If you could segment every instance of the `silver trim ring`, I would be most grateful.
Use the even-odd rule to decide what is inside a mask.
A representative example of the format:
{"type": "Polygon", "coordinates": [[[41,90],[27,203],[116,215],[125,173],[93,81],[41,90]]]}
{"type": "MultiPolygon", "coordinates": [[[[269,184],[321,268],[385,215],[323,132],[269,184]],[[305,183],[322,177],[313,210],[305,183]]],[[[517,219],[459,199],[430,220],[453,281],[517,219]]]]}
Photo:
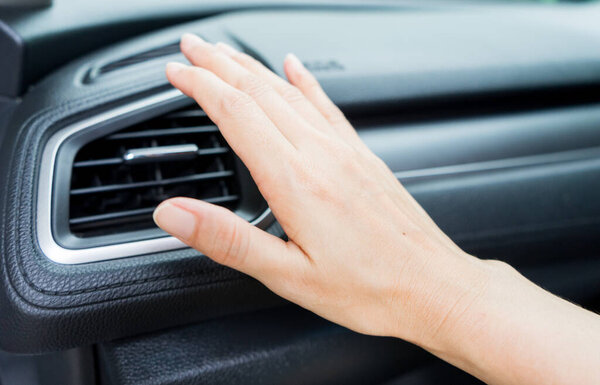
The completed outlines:
{"type": "MultiPolygon", "coordinates": [[[[52,189],[56,157],[60,146],[66,139],[78,132],[116,117],[171,100],[184,97],[180,91],[173,89],[114,109],[89,118],[64,128],[59,131],[50,138],[45,147],[41,158],[40,175],[37,196],[37,215],[36,222],[37,238],[41,249],[44,255],[54,262],[62,264],[80,264],[160,252],[189,247],[173,236],[168,236],[152,239],[79,249],[67,249],[57,243],[52,233],[52,189]]],[[[275,219],[269,208],[250,223],[264,229],[273,223],[275,219]]]]}

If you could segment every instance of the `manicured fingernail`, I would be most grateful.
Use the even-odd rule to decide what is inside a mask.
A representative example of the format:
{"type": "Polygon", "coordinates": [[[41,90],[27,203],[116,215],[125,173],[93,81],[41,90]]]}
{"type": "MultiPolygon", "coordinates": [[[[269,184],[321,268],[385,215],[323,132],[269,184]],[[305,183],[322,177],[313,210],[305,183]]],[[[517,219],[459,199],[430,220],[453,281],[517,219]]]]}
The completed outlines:
{"type": "Polygon", "coordinates": [[[184,70],[187,66],[181,63],[175,62],[168,62],[166,66],[165,71],[168,77],[172,79],[178,76],[178,74],[184,70]]]}
{"type": "Polygon", "coordinates": [[[202,39],[198,36],[194,34],[188,33],[184,33],[181,38],[181,46],[184,47],[192,47],[204,43],[204,40],[202,39]]]}
{"type": "Polygon", "coordinates": [[[226,54],[230,56],[231,56],[235,55],[238,51],[234,48],[231,46],[227,44],[222,42],[218,42],[216,45],[216,47],[226,54]]]}
{"type": "Polygon", "coordinates": [[[292,53],[288,53],[286,56],[285,61],[289,62],[293,69],[298,71],[302,71],[306,70],[305,66],[302,63],[298,58],[297,56],[292,53]]]}
{"type": "Polygon", "coordinates": [[[156,224],[165,231],[170,234],[185,241],[190,239],[195,230],[196,224],[196,217],[191,213],[180,207],[169,202],[164,202],[156,208],[153,214],[153,218],[156,224]]]}

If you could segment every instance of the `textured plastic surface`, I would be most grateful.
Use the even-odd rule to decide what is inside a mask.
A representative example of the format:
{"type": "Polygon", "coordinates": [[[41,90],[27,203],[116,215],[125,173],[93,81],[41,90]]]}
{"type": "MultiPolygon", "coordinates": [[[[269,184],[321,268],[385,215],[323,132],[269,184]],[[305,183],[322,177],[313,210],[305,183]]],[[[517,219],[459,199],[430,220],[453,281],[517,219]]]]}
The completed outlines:
{"type": "MultiPolygon", "coordinates": [[[[362,384],[409,385],[438,384],[483,384],[476,379],[414,346],[395,339],[364,336],[332,324],[302,309],[288,307],[222,318],[183,328],[172,329],[149,335],[135,337],[100,345],[97,350],[100,361],[101,385],[151,384],[156,385],[216,384],[362,384]]],[[[600,303],[600,293],[594,291],[595,282],[600,278],[600,260],[595,258],[524,269],[523,273],[540,285],[566,298],[590,306],[592,310],[598,310],[600,303]],[[576,273],[582,269],[586,270],[585,274],[576,273]]]]}
{"type": "MultiPolygon", "coordinates": [[[[596,40],[578,33],[574,25],[554,24],[538,15],[535,22],[546,26],[531,37],[532,22],[514,14],[512,24],[490,12],[477,17],[455,11],[426,13],[312,14],[291,15],[286,13],[242,13],[180,26],[133,40],[76,61],[46,79],[25,96],[7,127],[0,154],[1,243],[0,348],[14,351],[33,352],[54,350],[127,336],[224,315],[282,304],[282,300],[254,281],[234,271],[218,266],[189,249],[79,266],[62,266],[51,262],[40,252],[35,235],[35,205],[40,155],[50,135],[71,122],[166,88],[164,61],[157,60],[107,74],[98,81],[83,84],[88,69],[100,62],[177,40],[182,31],[191,30],[211,40],[236,40],[277,68],[286,49],[295,50],[311,62],[331,58],[330,48],[342,44],[343,51],[334,58],[343,64],[343,73],[316,70],[332,97],[350,112],[385,106],[398,106],[449,95],[494,95],[507,89],[541,87],[543,95],[556,86],[598,81],[600,64],[596,40]],[[440,52],[427,33],[427,21],[451,24],[458,16],[463,22],[456,26],[452,39],[438,42],[464,48],[440,52]],[[495,43],[505,51],[499,63],[477,54],[487,41],[484,31],[494,31],[495,43]],[[393,49],[375,43],[368,56],[343,41],[389,41],[394,30],[401,44],[393,49]],[[320,39],[298,33],[313,18],[318,26],[329,23],[332,29],[320,39]],[[505,31],[511,39],[520,28],[534,49],[516,49],[501,39],[505,31]],[[561,53],[548,44],[567,37],[570,46],[561,53]],[[274,31],[287,25],[291,44],[285,49],[285,34],[274,31]],[[408,30],[393,26],[409,26],[415,39],[402,41],[408,30]],[[416,47],[418,35],[431,43],[416,47]],[[398,49],[413,58],[402,61],[398,49]],[[457,72],[443,71],[449,62],[457,72]],[[462,58],[472,52],[472,61],[462,58]]],[[[489,122],[458,118],[444,126],[383,124],[384,116],[372,115],[369,123],[359,124],[366,141],[399,173],[447,165],[481,164],[491,160],[510,161],[533,153],[552,156],[561,151],[576,151],[575,158],[472,172],[448,173],[405,181],[408,188],[438,222],[461,245],[483,257],[496,255],[508,245],[525,245],[537,251],[526,254],[546,264],[540,245],[556,249],[574,236],[581,238],[580,253],[591,253],[598,244],[600,205],[593,195],[600,187],[600,160],[584,155],[598,145],[597,112],[593,106],[579,110],[556,108],[551,114],[498,115],[489,122]],[[554,124],[564,113],[574,125],[561,127],[554,124]],[[384,146],[395,142],[396,149],[384,146]],[[409,141],[411,149],[400,145],[409,141]],[[572,138],[565,132],[572,128],[572,138]]],[[[281,229],[275,225],[270,231],[282,236],[281,229]]],[[[518,249],[510,255],[518,260],[518,249]]]]}
{"type": "Polygon", "coordinates": [[[82,347],[64,351],[47,353],[40,355],[29,355],[11,354],[0,350],[0,383],[7,385],[95,385],[97,373],[95,371],[94,354],[91,347],[82,347]]]}
{"type": "Polygon", "coordinates": [[[376,384],[389,380],[396,375],[429,359],[429,355],[417,347],[396,339],[371,337],[355,333],[326,321],[304,310],[293,308],[282,308],[275,311],[262,312],[210,321],[184,328],[101,345],[98,350],[103,378],[102,385],[135,385],[154,384],[158,385],[211,384],[376,384]]]}

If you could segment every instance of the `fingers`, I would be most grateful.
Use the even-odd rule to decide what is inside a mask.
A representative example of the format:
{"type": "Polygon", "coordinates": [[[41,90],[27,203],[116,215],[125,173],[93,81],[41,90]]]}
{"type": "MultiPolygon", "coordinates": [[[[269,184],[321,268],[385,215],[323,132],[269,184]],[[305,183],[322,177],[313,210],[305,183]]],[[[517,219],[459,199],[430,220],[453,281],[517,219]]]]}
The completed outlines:
{"type": "Polygon", "coordinates": [[[181,41],[181,50],[192,64],[207,69],[229,84],[253,98],[268,117],[289,141],[298,148],[308,141],[317,131],[280,96],[270,85],[223,53],[213,45],[192,34],[184,34],[181,41]]]}
{"type": "Polygon", "coordinates": [[[217,262],[248,274],[262,281],[266,284],[277,285],[277,280],[291,272],[295,272],[305,256],[296,248],[291,248],[282,240],[257,228],[225,208],[190,198],[173,198],[161,203],[154,212],[154,219],[159,227],[217,262]]]}
{"type": "Polygon", "coordinates": [[[194,98],[207,114],[217,125],[228,143],[249,169],[260,189],[264,181],[281,179],[277,178],[283,171],[272,159],[288,160],[294,157],[295,149],[286,139],[250,96],[234,88],[209,71],[201,68],[188,66],[178,63],[168,63],[166,72],[168,80],[185,94],[194,98]]]}
{"type": "Polygon", "coordinates": [[[295,86],[301,91],[308,101],[310,101],[322,115],[337,131],[340,136],[354,145],[363,143],[359,138],[354,129],[341,111],[329,98],[325,93],[316,79],[304,66],[296,56],[292,54],[288,54],[284,62],[284,70],[291,84],[295,86]]]}
{"type": "Polygon", "coordinates": [[[228,56],[233,60],[272,87],[286,102],[312,125],[319,130],[330,134],[334,132],[330,124],[320,112],[304,95],[299,89],[277,75],[257,60],[246,54],[236,50],[232,47],[223,43],[217,43],[216,48],[228,56]]]}

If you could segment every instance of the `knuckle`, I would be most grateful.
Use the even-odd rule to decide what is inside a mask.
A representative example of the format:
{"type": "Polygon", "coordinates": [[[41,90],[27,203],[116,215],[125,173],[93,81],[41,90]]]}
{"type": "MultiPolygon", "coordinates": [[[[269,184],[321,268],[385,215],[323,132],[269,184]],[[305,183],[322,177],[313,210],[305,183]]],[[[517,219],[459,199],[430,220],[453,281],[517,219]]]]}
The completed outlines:
{"type": "Polygon", "coordinates": [[[220,102],[221,104],[221,111],[225,114],[237,114],[241,112],[249,110],[252,106],[254,104],[254,100],[247,94],[243,92],[239,91],[232,91],[223,96],[220,102]]]}
{"type": "Polygon", "coordinates": [[[329,186],[327,182],[324,178],[316,177],[318,178],[313,178],[309,179],[304,177],[304,184],[308,189],[313,196],[320,198],[326,198],[328,195],[329,186]]]}
{"type": "Polygon", "coordinates": [[[352,175],[354,178],[362,174],[362,167],[361,162],[362,156],[356,150],[351,147],[347,145],[336,145],[333,150],[336,154],[341,173],[344,175],[352,175]]]}
{"type": "Polygon", "coordinates": [[[245,66],[254,66],[259,63],[258,61],[249,55],[245,53],[239,51],[234,54],[233,58],[239,63],[245,66]]]}
{"type": "Polygon", "coordinates": [[[344,123],[346,119],[344,115],[338,107],[333,104],[332,104],[326,108],[323,113],[326,119],[333,125],[344,123]]]}
{"type": "Polygon", "coordinates": [[[239,88],[246,93],[252,97],[257,98],[271,91],[270,86],[269,86],[259,78],[254,75],[246,75],[241,78],[239,84],[239,88]]]}
{"type": "Polygon", "coordinates": [[[334,204],[337,200],[336,188],[334,180],[327,175],[322,169],[307,159],[299,159],[291,164],[291,175],[293,175],[294,183],[291,184],[293,188],[298,196],[307,197],[321,201],[334,204]]]}
{"type": "Polygon", "coordinates": [[[360,161],[358,160],[360,156],[354,150],[350,149],[344,149],[339,151],[340,155],[341,165],[343,166],[344,170],[353,173],[360,168],[360,161]]]}
{"type": "Polygon", "coordinates": [[[217,252],[221,257],[219,261],[223,264],[234,268],[242,264],[246,256],[248,248],[241,233],[241,230],[237,221],[231,221],[217,230],[214,241],[217,252]]]}
{"type": "Polygon", "coordinates": [[[300,159],[295,159],[289,162],[292,171],[295,178],[299,183],[306,184],[313,176],[312,168],[309,162],[302,158],[298,158],[300,159]]]}
{"type": "Polygon", "coordinates": [[[282,90],[282,96],[284,100],[291,104],[299,102],[303,100],[304,100],[304,95],[297,87],[291,86],[285,86],[282,90]]]}
{"type": "Polygon", "coordinates": [[[300,172],[298,179],[303,191],[310,196],[317,199],[317,200],[331,203],[335,201],[336,196],[334,187],[329,179],[306,170],[300,172]]]}

